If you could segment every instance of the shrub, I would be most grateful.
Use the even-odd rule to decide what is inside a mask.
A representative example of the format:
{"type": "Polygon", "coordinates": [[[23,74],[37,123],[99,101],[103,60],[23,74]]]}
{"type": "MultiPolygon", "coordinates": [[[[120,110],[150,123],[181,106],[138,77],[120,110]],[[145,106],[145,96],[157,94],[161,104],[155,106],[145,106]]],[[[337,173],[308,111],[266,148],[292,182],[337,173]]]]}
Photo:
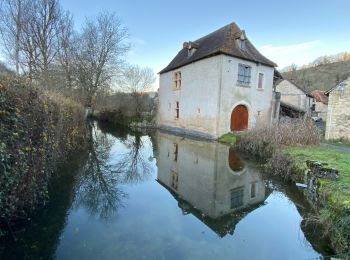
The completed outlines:
{"type": "Polygon", "coordinates": [[[265,169],[275,175],[279,175],[286,179],[290,177],[293,170],[295,170],[295,166],[291,157],[283,152],[280,148],[284,145],[289,145],[293,146],[298,145],[314,145],[319,143],[320,139],[320,134],[311,121],[305,121],[301,119],[293,119],[295,120],[281,122],[277,125],[270,127],[258,127],[241,134],[236,143],[237,148],[242,151],[256,157],[265,162],[266,162],[265,169]]]}
{"type": "Polygon", "coordinates": [[[50,177],[58,162],[63,161],[69,152],[77,148],[85,138],[84,118],[83,107],[73,101],[58,95],[50,95],[37,90],[20,81],[11,79],[0,79],[0,120],[1,124],[0,133],[0,225],[3,220],[7,221],[24,217],[38,205],[44,201],[48,196],[47,190],[50,177]]]}

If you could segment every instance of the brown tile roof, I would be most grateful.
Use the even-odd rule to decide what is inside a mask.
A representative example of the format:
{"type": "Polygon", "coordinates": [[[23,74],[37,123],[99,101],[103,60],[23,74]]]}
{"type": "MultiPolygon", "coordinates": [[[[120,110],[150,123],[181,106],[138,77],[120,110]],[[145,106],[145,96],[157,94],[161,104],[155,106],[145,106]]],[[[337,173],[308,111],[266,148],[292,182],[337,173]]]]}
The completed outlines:
{"type": "Polygon", "coordinates": [[[322,103],[327,105],[328,103],[328,98],[325,94],[325,91],[317,90],[315,90],[311,92],[311,96],[313,96],[317,102],[322,102],[322,103]]]}
{"type": "Polygon", "coordinates": [[[170,63],[169,65],[159,72],[161,74],[178,68],[193,62],[215,55],[224,54],[246,60],[256,62],[273,67],[277,66],[276,64],[265,57],[261,54],[257,50],[247,38],[245,41],[245,47],[243,51],[238,45],[237,39],[239,39],[243,33],[245,36],[245,32],[241,30],[235,23],[231,23],[193,42],[185,43],[184,46],[170,63]],[[192,43],[192,46],[197,47],[197,49],[190,57],[188,54],[188,50],[186,47],[192,43]]]}

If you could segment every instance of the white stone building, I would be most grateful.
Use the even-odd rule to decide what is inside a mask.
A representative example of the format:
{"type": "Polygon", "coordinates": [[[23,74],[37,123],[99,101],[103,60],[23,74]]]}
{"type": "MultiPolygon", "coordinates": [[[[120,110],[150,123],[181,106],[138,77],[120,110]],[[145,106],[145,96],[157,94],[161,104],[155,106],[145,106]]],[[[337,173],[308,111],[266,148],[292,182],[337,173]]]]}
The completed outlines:
{"type": "Polygon", "coordinates": [[[260,54],[247,38],[245,32],[239,29],[234,22],[216,31],[193,42],[184,42],[183,47],[167,67],[160,72],[158,124],[160,128],[215,139],[230,131],[240,131],[262,124],[271,124],[275,117],[277,108],[275,107],[273,87],[273,77],[275,64],[260,54]]]}
{"type": "Polygon", "coordinates": [[[192,214],[197,217],[206,224],[219,235],[223,236],[234,231],[235,226],[246,214],[262,205],[270,193],[265,188],[265,184],[257,168],[239,158],[238,154],[231,147],[215,142],[205,142],[157,132],[157,164],[158,168],[157,181],[170,191],[175,198],[184,214],[192,214]]]}
{"type": "Polygon", "coordinates": [[[275,84],[276,91],[281,93],[281,106],[288,106],[292,109],[294,109],[300,111],[304,113],[308,113],[311,112],[311,109],[314,103],[313,100],[314,98],[307,92],[304,89],[293,82],[287,79],[279,79],[275,84]]]}

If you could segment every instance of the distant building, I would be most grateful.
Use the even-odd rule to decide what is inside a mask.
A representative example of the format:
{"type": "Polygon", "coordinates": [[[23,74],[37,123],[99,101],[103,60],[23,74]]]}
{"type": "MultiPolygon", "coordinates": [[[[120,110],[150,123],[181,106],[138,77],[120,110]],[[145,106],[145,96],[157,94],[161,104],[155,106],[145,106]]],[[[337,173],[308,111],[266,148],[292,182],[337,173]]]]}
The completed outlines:
{"type": "Polygon", "coordinates": [[[313,97],[301,87],[291,81],[287,79],[280,79],[275,82],[275,86],[276,92],[280,92],[281,98],[281,109],[286,111],[283,111],[282,115],[288,113],[287,109],[290,110],[290,113],[294,112],[293,116],[294,115],[303,116],[301,115],[310,114],[313,104],[313,97]]]}
{"type": "Polygon", "coordinates": [[[326,128],[326,132],[325,137],[327,140],[334,139],[345,139],[350,140],[350,75],[346,80],[342,82],[332,89],[324,93],[328,96],[328,106],[326,128]]]}
{"type": "Polygon", "coordinates": [[[193,140],[177,136],[164,134],[160,132],[157,139],[157,159],[158,169],[157,180],[162,185],[175,197],[183,214],[192,214],[204,223],[221,237],[229,233],[233,234],[236,225],[246,214],[263,205],[267,197],[270,193],[266,188],[263,180],[257,169],[240,159],[233,148],[214,142],[210,142],[203,144],[203,141],[193,140]]]}
{"type": "Polygon", "coordinates": [[[315,107],[314,108],[314,112],[316,115],[316,116],[320,118],[324,121],[326,121],[327,117],[328,101],[328,97],[329,96],[325,95],[325,91],[317,90],[315,90],[311,92],[311,96],[313,96],[314,100],[315,107]]]}
{"type": "Polygon", "coordinates": [[[239,28],[234,22],[195,41],[185,42],[183,47],[167,67],[160,71],[159,103],[158,124],[160,128],[214,139],[230,131],[241,131],[259,125],[270,125],[275,119],[276,104],[273,89],[273,78],[275,63],[261,55],[248,39],[244,31],[239,28]]]}

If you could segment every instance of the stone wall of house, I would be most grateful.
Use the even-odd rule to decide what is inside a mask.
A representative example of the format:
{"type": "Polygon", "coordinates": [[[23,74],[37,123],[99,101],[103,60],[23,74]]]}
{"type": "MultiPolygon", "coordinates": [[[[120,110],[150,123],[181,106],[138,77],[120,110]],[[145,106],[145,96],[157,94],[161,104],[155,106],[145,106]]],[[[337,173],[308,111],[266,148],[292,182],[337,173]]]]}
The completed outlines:
{"type": "Polygon", "coordinates": [[[308,110],[312,105],[312,98],[310,98],[305,94],[306,93],[296,86],[291,82],[287,80],[282,80],[276,87],[276,91],[280,92],[281,94],[281,102],[283,102],[287,104],[301,109],[305,111],[309,111],[308,110]]]}
{"type": "Polygon", "coordinates": [[[231,114],[234,108],[238,105],[244,105],[248,108],[249,119],[248,128],[261,124],[270,124],[272,121],[273,91],[272,93],[273,77],[273,68],[255,63],[224,55],[218,55],[213,57],[204,59],[184,66],[176,70],[160,74],[158,122],[159,127],[174,131],[198,135],[215,139],[226,133],[231,131],[230,127],[231,123],[231,114]],[[237,83],[238,75],[238,68],[240,63],[251,66],[251,83],[247,86],[242,86],[237,83]],[[181,88],[178,89],[174,88],[174,73],[181,72],[181,88]],[[258,89],[258,77],[259,73],[264,73],[263,89],[258,89]],[[177,102],[179,102],[179,118],[176,118],[176,110],[177,102]]]}
{"type": "Polygon", "coordinates": [[[222,60],[223,64],[222,71],[222,85],[220,91],[220,100],[218,130],[219,134],[221,135],[231,131],[231,115],[236,106],[243,105],[247,107],[248,111],[248,127],[249,129],[257,126],[268,125],[272,123],[273,108],[274,104],[273,99],[273,77],[274,69],[270,67],[261,64],[257,65],[256,63],[235,58],[225,55],[222,60]],[[251,67],[251,81],[249,85],[241,85],[238,81],[238,72],[239,64],[247,65],[251,67]],[[263,80],[262,89],[258,89],[258,77],[259,73],[263,73],[263,80]]]}
{"type": "Polygon", "coordinates": [[[319,117],[324,121],[328,120],[327,119],[327,114],[328,106],[325,104],[321,102],[315,102],[315,112],[316,112],[318,117],[319,117]]]}
{"type": "Polygon", "coordinates": [[[195,134],[201,135],[200,133],[206,134],[210,138],[215,138],[219,136],[217,132],[217,123],[218,93],[220,85],[221,65],[221,56],[216,56],[205,59],[183,66],[178,69],[160,74],[159,91],[158,125],[162,128],[170,127],[170,130],[176,130],[188,133],[191,131],[195,134]],[[174,86],[174,74],[181,71],[181,87],[177,89],[174,86]],[[176,118],[176,110],[177,102],[179,102],[179,118],[176,118]]]}
{"type": "MultiPolygon", "coordinates": [[[[157,177],[158,181],[202,213],[212,218],[217,218],[241,209],[263,202],[265,199],[265,186],[261,177],[256,168],[243,161],[239,164],[240,168],[233,171],[230,166],[230,147],[216,142],[205,142],[159,132],[157,134],[157,156],[158,170],[157,177]],[[242,204],[236,208],[231,206],[232,192],[236,191],[242,192],[242,204]]],[[[239,157],[235,157],[235,162],[240,161],[239,157]]]]}
{"type": "Polygon", "coordinates": [[[339,84],[333,91],[330,92],[329,96],[327,117],[326,130],[326,135],[325,137],[327,140],[332,139],[345,139],[350,140],[350,77],[344,82],[344,86],[342,88],[339,84]]]}

